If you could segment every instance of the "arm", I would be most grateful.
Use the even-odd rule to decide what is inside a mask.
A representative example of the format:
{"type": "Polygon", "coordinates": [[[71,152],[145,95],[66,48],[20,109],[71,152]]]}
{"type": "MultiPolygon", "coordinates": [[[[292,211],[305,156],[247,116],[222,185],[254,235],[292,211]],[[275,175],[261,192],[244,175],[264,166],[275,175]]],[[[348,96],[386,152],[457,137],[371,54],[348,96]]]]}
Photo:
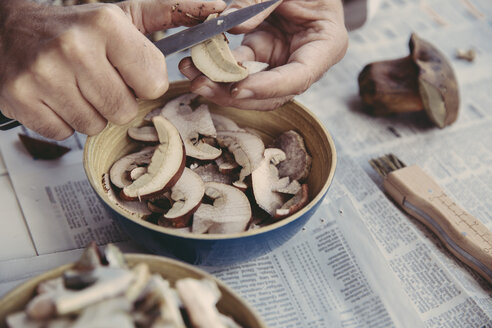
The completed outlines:
{"type": "Polygon", "coordinates": [[[189,26],[204,19],[210,13],[222,10],[226,4],[218,0],[213,2],[194,0],[175,1],[165,0],[134,0],[113,4],[93,4],[63,7],[40,5],[24,0],[1,0],[0,5],[0,109],[4,115],[19,121],[29,128],[47,137],[60,140],[69,137],[75,130],[91,135],[100,132],[109,121],[119,124],[127,123],[135,116],[137,109],[137,98],[155,98],[163,94],[168,88],[165,58],[144,35],[153,31],[184,25],[189,26]]]}
{"type": "MultiPolygon", "coordinates": [[[[325,72],[342,58],[348,46],[347,32],[344,25],[343,8],[340,0],[283,0],[266,20],[259,15],[234,30],[237,33],[245,33],[242,44],[234,53],[238,61],[253,60],[269,63],[270,67],[268,71],[260,72],[234,84],[214,83],[198,72],[188,57],[180,63],[180,69],[184,75],[192,81],[192,90],[219,104],[247,109],[257,109],[268,110],[276,108],[306,90],[315,82],[320,79],[325,72]]],[[[251,0],[236,0],[231,7],[243,7],[251,0]]]]}

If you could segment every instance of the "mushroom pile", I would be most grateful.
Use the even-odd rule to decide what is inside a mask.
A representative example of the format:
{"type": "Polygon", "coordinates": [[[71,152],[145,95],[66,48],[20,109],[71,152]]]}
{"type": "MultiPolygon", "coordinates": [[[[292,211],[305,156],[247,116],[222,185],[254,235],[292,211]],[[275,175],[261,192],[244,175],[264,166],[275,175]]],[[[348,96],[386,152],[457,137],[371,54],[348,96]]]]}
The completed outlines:
{"type": "Polygon", "coordinates": [[[159,274],[152,274],[147,263],[140,263],[130,268],[126,264],[122,254],[116,246],[110,244],[101,252],[94,242],[85,251],[80,259],[60,277],[42,282],[37,287],[36,294],[29,302],[24,310],[7,316],[7,323],[9,328],[74,327],[159,327],[186,328],[190,327],[217,328],[241,328],[234,320],[218,311],[216,305],[222,294],[214,280],[204,279],[182,278],[175,282],[174,287],[159,274]]]}
{"type": "Polygon", "coordinates": [[[162,108],[155,109],[145,116],[143,125],[129,128],[128,135],[138,146],[138,150],[117,160],[103,177],[103,186],[111,201],[127,212],[164,227],[178,229],[182,232],[217,234],[222,233],[237,233],[261,227],[291,215],[308,203],[308,187],[305,182],[309,174],[312,159],[306,149],[302,136],[291,129],[278,136],[270,146],[266,147],[262,139],[251,129],[241,127],[228,117],[210,112],[207,104],[199,104],[198,95],[187,93],[167,102],[162,108]]]}

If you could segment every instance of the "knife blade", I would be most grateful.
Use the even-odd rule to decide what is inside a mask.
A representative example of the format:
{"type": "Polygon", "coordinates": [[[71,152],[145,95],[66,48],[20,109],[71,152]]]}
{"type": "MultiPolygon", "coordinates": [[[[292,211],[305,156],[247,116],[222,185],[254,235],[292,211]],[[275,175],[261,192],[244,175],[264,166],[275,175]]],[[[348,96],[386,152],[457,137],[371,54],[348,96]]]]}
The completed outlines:
{"type": "Polygon", "coordinates": [[[218,34],[225,32],[255,16],[266,9],[279,1],[280,0],[272,0],[260,3],[239,9],[224,16],[220,16],[206,21],[182,31],[171,35],[160,40],[153,44],[166,56],[185,49],[189,48],[218,34]]]}
{"type": "MultiPolygon", "coordinates": [[[[196,25],[179,32],[175,33],[156,42],[154,44],[166,57],[176,52],[189,48],[218,34],[225,32],[255,16],[266,9],[278,2],[280,0],[270,0],[236,10],[224,16],[219,16],[196,25]]],[[[17,121],[6,117],[0,112],[0,130],[9,130],[22,124],[17,121]]]]}

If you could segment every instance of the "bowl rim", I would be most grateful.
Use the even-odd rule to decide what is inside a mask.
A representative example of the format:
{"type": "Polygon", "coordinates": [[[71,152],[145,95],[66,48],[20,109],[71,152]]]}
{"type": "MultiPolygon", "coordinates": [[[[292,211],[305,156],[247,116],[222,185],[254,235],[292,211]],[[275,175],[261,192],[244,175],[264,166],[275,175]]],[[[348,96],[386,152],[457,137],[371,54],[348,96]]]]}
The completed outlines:
{"type": "MultiPolygon", "coordinates": [[[[174,229],[160,226],[142,219],[137,219],[131,216],[121,208],[112,203],[103,200],[94,181],[100,181],[97,179],[88,179],[92,187],[104,203],[109,206],[119,214],[125,218],[130,220],[134,223],[157,232],[164,233],[179,238],[198,240],[221,240],[247,238],[272,231],[287,225],[301,217],[318,204],[326,194],[333,180],[337,163],[337,153],[333,139],[325,126],[317,116],[305,106],[294,99],[289,101],[308,113],[311,118],[321,127],[321,130],[327,139],[332,155],[332,165],[327,179],[318,193],[309,203],[300,210],[292,215],[282,219],[274,223],[259,228],[237,233],[221,234],[195,234],[187,232],[181,232],[174,229]]],[[[87,177],[89,177],[89,170],[87,158],[89,151],[89,144],[100,134],[93,136],[88,136],[84,145],[83,158],[83,165],[87,177]]],[[[170,88],[174,87],[178,88],[189,84],[189,81],[178,81],[170,83],[170,88]]],[[[113,125],[110,122],[106,128],[113,125]]]]}
{"type": "MultiPolygon", "coordinates": [[[[218,278],[207,272],[190,264],[181,261],[166,257],[157,255],[140,253],[124,253],[125,260],[129,262],[133,265],[140,262],[149,263],[155,261],[162,264],[167,264],[187,270],[200,277],[199,279],[208,279],[212,280],[223,290],[238,300],[251,314],[259,324],[259,327],[267,327],[265,322],[258,312],[253,306],[234,290],[218,278]]],[[[15,301],[19,292],[24,289],[29,287],[35,282],[39,283],[46,280],[54,277],[73,267],[74,262],[58,266],[38,274],[34,275],[12,289],[0,299],[0,310],[11,302],[15,301]]],[[[163,275],[165,273],[156,272],[152,272],[163,275]]],[[[3,324],[0,321],[0,326],[3,324]]]]}

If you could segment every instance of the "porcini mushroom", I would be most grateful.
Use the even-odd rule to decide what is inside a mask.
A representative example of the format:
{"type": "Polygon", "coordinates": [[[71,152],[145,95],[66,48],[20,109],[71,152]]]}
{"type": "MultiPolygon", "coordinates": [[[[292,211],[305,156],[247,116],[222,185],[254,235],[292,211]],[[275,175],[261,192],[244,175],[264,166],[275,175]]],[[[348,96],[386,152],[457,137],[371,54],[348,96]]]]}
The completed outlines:
{"type": "Polygon", "coordinates": [[[312,160],[305,147],[304,140],[300,134],[293,130],[289,130],[281,134],[274,142],[274,147],[283,150],[287,158],[279,163],[278,168],[279,176],[282,177],[288,176],[291,181],[295,180],[300,181],[306,179],[309,174],[312,160]]]}
{"type": "Polygon", "coordinates": [[[226,147],[234,156],[235,160],[242,168],[239,175],[239,182],[242,183],[246,176],[250,175],[252,171],[256,169],[260,164],[263,158],[264,146],[263,141],[256,135],[248,132],[238,131],[217,131],[217,141],[221,147],[226,147]]]}
{"type": "Polygon", "coordinates": [[[159,141],[157,132],[154,126],[143,126],[141,127],[130,127],[127,132],[129,137],[133,139],[134,140],[149,143],[155,143],[159,141]]]}
{"type": "Polygon", "coordinates": [[[186,160],[183,144],[178,130],[166,119],[162,116],[157,116],[152,119],[159,136],[160,145],[155,149],[146,173],[141,176],[123,189],[120,196],[125,200],[134,200],[143,198],[147,199],[157,194],[165,191],[171,188],[179,179],[184,169],[186,160]]]}
{"type": "Polygon", "coordinates": [[[148,208],[146,204],[142,202],[126,201],[122,199],[116,194],[111,186],[109,176],[108,174],[104,174],[102,179],[103,187],[108,196],[109,200],[122,209],[131,214],[137,215],[141,217],[151,214],[151,212],[148,208]]]}
{"type": "Polygon", "coordinates": [[[205,191],[204,183],[200,176],[191,170],[192,169],[185,168],[180,178],[177,182],[171,189],[171,198],[174,202],[170,210],[166,213],[163,216],[172,227],[179,228],[187,226],[190,220],[192,215],[196,210],[200,204],[205,191]]]}
{"type": "Polygon", "coordinates": [[[162,108],[160,114],[168,119],[178,130],[182,138],[185,148],[187,156],[202,160],[207,160],[214,159],[220,156],[221,150],[212,146],[199,137],[206,136],[216,137],[216,131],[207,105],[203,104],[192,110],[190,106],[191,102],[196,96],[194,97],[186,96],[184,103],[180,101],[171,101],[162,108]]]}
{"type": "Polygon", "coordinates": [[[246,228],[251,218],[251,207],[248,199],[243,192],[232,186],[214,182],[207,182],[205,185],[205,194],[214,201],[212,205],[202,203],[194,214],[192,228],[192,233],[235,233],[245,231],[246,228]]]}
{"type": "Polygon", "coordinates": [[[284,201],[281,193],[274,191],[283,187],[285,187],[289,184],[289,180],[287,177],[284,179],[280,179],[276,165],[282,161],[285,160],[286,156],[282,150],[274,148],[269,148],[264,151],[264,157],[259,167],[252,172],[252,181],[254,197],[258,206],[268,213],[272,216],[275,216],[275,211],[283,205],[284,201]]]}
{"type": "Polygon", "coordinates": [[[279,219],[284,218],[293,214],[298,211],[306,205],[309,201],[308,190],[308,184],[303,184],[301,189],[291,199],[281,206],[281,208],[277,209],[274,216],[275,219],[279,219]]]}
{"type": "Polygon", "coordinates": [[[213,122],[216,129],[216,131],[244,131],[244,129],[242,129],[231,119],[225,116],[215,113],[211,113],[211,117],[213,122]]]}
{"type": "MultiPolygon", "coordinates": [[[[205,75],[211,80],[215,82],[234,82],[242,80],[248,76],[248,69],[238,63],[238,62],[234,57],[229,47],[225,34],[218,34],[209,39],[202,42],[196,45],[191,48],[191,58],[195,66],[205,75]]],[[[215,18],[218,14],[211,14],[207,19],[215,18]]]]}
{"type": "Polygon", "coordinates": [[[218,311],[216,307],[216,304],[220,298],[221,294],[215,282],[208,280],[200,280],[189,278],[184,278],[176,281],[176,288],[191,321],[192,327],[211,328],[227,328],[222,322],[218,311]]]}
{"type": "Polygon", "coordinates": [[[409,41],[410,55],[399,59],[376,62],[366,65],[360,73],[358,78],[360,95],[364,103],[370,106],[373,114],[378,115],[425,110],[426,114],[433,123],[441,128],[451,124],[457,119],[459,106],[459,94],[457,80],[450,64],[444,55],[430,43],[420,38],[414,32],[409,41]]]}
{"type": "Polygon", "coordinates": [[[112,165],[110,171],[110,180],[115,186],[119,188],[123,188],[131,184],[132,182],[130,178],[129,173],[132,169],[144,164],[149,164],[155,149],[155,147],[147,147],[137,152],[132,153],[121,158],[112,165]]]}

